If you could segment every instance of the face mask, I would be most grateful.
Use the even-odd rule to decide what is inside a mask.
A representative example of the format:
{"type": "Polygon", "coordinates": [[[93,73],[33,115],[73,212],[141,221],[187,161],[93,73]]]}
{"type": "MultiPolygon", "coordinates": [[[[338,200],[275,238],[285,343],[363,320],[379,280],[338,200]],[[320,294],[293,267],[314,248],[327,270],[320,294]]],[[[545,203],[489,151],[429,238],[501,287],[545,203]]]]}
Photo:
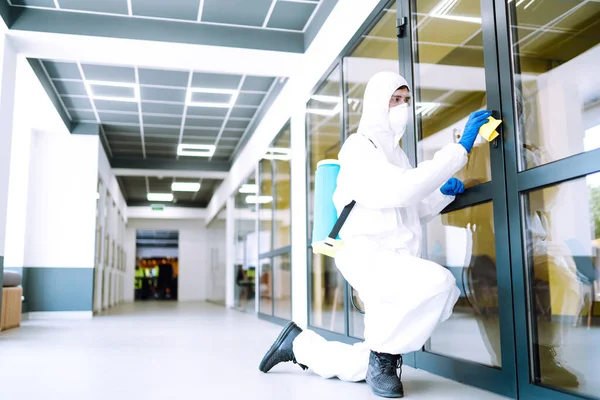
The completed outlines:
{"type": "Polygon", "coordinates": [[[406,129],[408,118],[408,104],[402,104],[397,106],[390,109],[388,115],[389,122],[391,130],[395,137],[398,137],[398,141],[402,137],[406,129]]]}

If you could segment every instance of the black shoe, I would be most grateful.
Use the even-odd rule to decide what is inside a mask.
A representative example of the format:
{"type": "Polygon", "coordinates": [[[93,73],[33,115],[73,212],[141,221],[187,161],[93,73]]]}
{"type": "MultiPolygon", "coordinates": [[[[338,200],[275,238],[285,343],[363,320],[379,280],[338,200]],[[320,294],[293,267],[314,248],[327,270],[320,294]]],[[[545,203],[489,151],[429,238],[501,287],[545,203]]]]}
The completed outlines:
{"type": "Polygon", "coordinates": [[[277,339],[263,358],[259,367],[260,371],[267,373],[276,365],[283,362],[292,362],[299,365],[304,371],[308,368],[302,364],[298,364],[293,353],[293,349],[292,345],[294,340],[302,331],[294,322],[289,322],[284,328],[277,339]]]}
{"type": "Polygon", "coordinates": [[[540,373],[541,377],[541,383],[547,385],[559,388],[575,388],[579,387],[579,381],[576,375],[563,366],[557,358],[557,354],[555,349],[547,346],[539,346],[540,373]]]}
{"type": "Polygon", "coordinates": [[[370,387],[373,393],[379,396],[389,398],[400,398],[404,396],[403,386],[401,379],[402,356],[382,353],[378,353],[371,351],[366,380],[370,387]],[[401,369],[398,375],[398,369],[401,369]]]}

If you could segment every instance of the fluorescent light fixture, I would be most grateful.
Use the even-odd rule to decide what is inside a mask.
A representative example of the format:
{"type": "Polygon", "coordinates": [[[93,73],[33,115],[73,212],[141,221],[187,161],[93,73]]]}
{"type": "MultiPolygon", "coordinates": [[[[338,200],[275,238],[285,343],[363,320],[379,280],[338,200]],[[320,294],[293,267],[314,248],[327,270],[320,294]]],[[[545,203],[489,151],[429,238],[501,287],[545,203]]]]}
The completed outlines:
{"type": "Polygon", "coordinates": [[[263,159],[270,160],[276,160],[287,161],[291,160],[291,149],[287,148],[269,148],[266,153],[263,157],[263,159]]]}
{"type": "Polygon", "coordinates": [[[273,201],[273,197],[271,196],[261,196],[251,195],[246,197],[245,201],[249,204],[265,204],[269,203],[273,201]]]}
{"type": "Polygon", "coordinates": [[[173,199],[174,197],[172,193],[148,193],[147,196],[147,200],[150,201],[165,201],[169,202],[174,200],[173,199]]]}
{"type": "Polygon", "coordinates": [[[430,14],[433,15],[444,15],[448,13],[458,2],[458,0],[442,0],[431,10],[430,14]]]}
{"type": "Polygon", "coordinates": [[[341,111],[341,104],[338,103],[333,109],[315,109],[307,108],[307,113],[312,114],[326,116],[333,116],[337,114],[341,111]]]}
{"type": "Polygon", "coordinates": [[[258,193],[258,185],[254,184],[243,184],[239,189],[239,193],[246,194],[254,194],[258,193]]]}
{"type": "Polygon", "coordinates": [[[231,108],[235,105],[239,92],[236,90],[226,89],[204,88],[191,88],[187,91],[186,102],[186,106],[206,107],[215,108],[231,108]],[[192,97],[194,93],[222,94],[230,96],[229,102],[222,103],[220,102],[201,102],[193,101],[192,97]]]}
{"type": "Polygon", "coordinates": [[[482,18],[474,17],[463,16],[453,15],[449,15],[449,12],[455,7],[459,0],[442,0],[432,10],[429,14],[431,17],[464,22],[468,22],[478,24],[482,24],[482,18]]]}
{"type": "Polygon", "coordinates": [[[431,115],[440,105],[440,103],[430,102],[417,102],[415,105],[415,114],[418,115],[420,114],[424,116],[431,115]]]}
{"type": "Polygon", "coordinates": [[[196,192],[200,190],[201,184],[197,182],[173,182],[171,186],[171,190],[173,191],[186,192],[196,192]]]}
{"type": "Polygon", "coordinates": [[[336,104],[341,102],[341,101],[340,97],[336,96],[320,95],[315,95],[311,96],[311,99],[316,101],[328,103],[332,103],[336,104]]]}
{"type": "Polygon", "coordinates": [[[482,18],[474,17],[461,16],[449,15],[429,15],[432,17],[443,19],[459,21],[464,22],[466,22],[478,24],[482,25],[482,18]]]}
{"type": "Polygon", "coordinates": [[[136,102],[136,103],[140,101],[140,92],[139,85],[134,83],[116,82],[105,81],[89,80],[84,80],[84,84],[89,97],[95,100],[119,101],[122,102],[136,102]],[[129,88],[133,90],[133,97],[104,96],[95,95],[93,90],[93,86],[102,86],[122,88],[129,88]]]}
{"type": "Polygon", "coordinates": [[[191,144],[179,144],[178,146],[177,155],[182,156],[205,157],[209,158],[213,156],[217,147],[213,145],[191,144]]]}

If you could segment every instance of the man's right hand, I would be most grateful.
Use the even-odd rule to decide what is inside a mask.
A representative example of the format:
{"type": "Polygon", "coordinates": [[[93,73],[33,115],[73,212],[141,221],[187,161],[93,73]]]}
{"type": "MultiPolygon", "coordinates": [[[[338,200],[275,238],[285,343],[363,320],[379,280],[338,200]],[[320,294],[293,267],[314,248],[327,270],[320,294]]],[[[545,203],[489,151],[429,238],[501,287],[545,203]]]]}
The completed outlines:
{"type": "Polygon", "coordinates": [[[479,130],[484,124],[488,122],[488,117],[492,116],[492,112],[487,110],[481,110],[475,112],[471,114],[463,132],[463,134],[459,142],[465,149],[469,154],[471,150],[479,132],[479,130]]]}

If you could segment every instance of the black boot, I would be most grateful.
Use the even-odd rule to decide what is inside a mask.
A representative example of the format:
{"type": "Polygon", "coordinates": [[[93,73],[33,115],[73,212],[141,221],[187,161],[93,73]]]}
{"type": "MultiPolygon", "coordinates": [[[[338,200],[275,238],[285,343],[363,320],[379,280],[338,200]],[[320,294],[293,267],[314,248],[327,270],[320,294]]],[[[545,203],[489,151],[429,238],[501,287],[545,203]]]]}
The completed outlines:
{"type": "Polygon", "coordinates": [[[552,386],[558,388],[577,388],[579,385],[579,381],[576,375],[563,366],[557,358],[556,350],[554,348],[545,346],[539,346],[539,355],[541,382],[542,384],[552,386]]]}
{"type": "Polygon", "coordinates": [[[295,358],[292,345],[294,340],[302,331],[294,322],[289,322],[284,328],[277,339],[263,358],[259,367],[260,371],[267,373],[276,365],[283,362],[292,362],[299,365],[304,371],[308,368],[302,364],[298,364],[295,358]]]}
{"type": "Polygon", "coordinates": [[[404,392],[401,378],[402,356],[382,353],[378,353],[371,351],[366,380],[374,394],[382,397],[391,398],[400,398],[404,396],[404,392]],[[398,375],[398,368],[400,370],[398,375]]]}

